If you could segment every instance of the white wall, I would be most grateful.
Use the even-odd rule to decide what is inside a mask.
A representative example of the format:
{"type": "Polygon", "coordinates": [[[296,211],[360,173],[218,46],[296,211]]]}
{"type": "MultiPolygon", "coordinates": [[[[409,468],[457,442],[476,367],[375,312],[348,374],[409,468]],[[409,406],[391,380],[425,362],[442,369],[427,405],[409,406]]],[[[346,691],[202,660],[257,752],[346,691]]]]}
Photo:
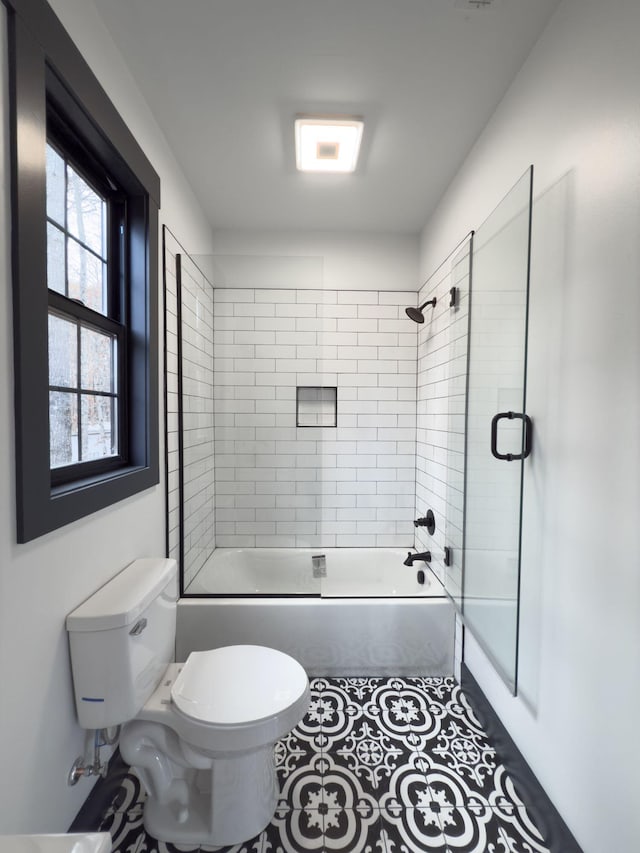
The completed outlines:
{"type": "Polygon", "coordinates": [[[638,563],[640,519],[640,251],[640,51],[640,4],[635,0],[564,0],[424,231],[421,263],[425,276],[468,230],[479,225],[531,162],[536,166],[531,298],[528,410],[535,423],[534,451],[525,474],[520,697],[511,698],[472,639],[467,635],[466,662],[586,853],[636,850],[640,836],[637,718],[640,701],[640,572],[638,563]]]}
{"type": "Polygon", "coordinates": [[[229,231],[214,232],[214,257],[197,259],[204,271],[216,286],[248,288],[307,288],[311,289],[380,291],[384,290],[413,291],[417,289],[419,242],[418,235],[395,235],[367,233],[313,232],[291,232],[229,231]]]}
{"type": "MultiPolygon", "coordinates": [[[[11,280],[9,267],[10,235],[7,106],[6,25],[2,11],[0,114],[2,118],[0,167],[0,470],[4,473],[0,481],[0,669],[2,673],[0,747],[3,770],[0,783],[0,833],[66,830],[89,792],[92,783],[83,780],[74,788],[67,787],[66,777],[74,759],[84,750],[84,733],[75,722],[64,615],[135,557],[164,554],[164,487],[159,486],[26,545],[16,545],[15,521],[11,280]]],[[[52,5],[71,33],[161,177],[163,204],[160,221],[168,224],[185,246],[203,254],[211,251],[211,232],[146,106],[124,68],[122,61],[89,0],[55,0],[52,5]]]]}

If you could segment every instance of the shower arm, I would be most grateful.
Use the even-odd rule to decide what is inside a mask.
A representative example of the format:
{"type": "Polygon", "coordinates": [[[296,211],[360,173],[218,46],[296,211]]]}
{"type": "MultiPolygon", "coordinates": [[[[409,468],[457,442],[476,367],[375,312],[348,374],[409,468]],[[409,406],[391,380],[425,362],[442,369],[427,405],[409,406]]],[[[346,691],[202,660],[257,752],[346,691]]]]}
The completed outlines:
{"type": "Polygon", "coordinates": [[[429,306],[435,307],[436,303],[436,298],[434,297],[417,308],[413,307],[406,307],[405,312],[410,319],[414,322],[421,324],[425,321],[423,309],[429,306]]]}

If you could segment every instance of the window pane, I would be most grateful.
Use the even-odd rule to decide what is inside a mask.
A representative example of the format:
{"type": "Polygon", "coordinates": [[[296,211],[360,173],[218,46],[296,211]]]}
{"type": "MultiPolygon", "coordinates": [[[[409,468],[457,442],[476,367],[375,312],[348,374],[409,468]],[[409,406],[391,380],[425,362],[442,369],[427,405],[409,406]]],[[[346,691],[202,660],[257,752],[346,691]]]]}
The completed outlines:
{"type": "Polygon", "coordinates": [[[68,285],[68,294],[69,298],[80,300],[85,306],[106,315],[106,293],[105,289],[106,265],[87,250],[83,248],[71,238],[67,243],[68,285]]]}
{"type": "Polygon", "coordinates": [[[105,204],[103,200],[69,164],[67,170],[67,228],[70,233],[102,257],[105,257],[104,244],[104,234],[105,204]]]}
{"type": "Polygon", "coordinates": [[[111,397],[83,394],[81,398],[82,422],[82,460],[87,461],[112,456],[117,454],[115,422],[115,400],[111,397]]]}
{"type": "Polygon", "coordinates": [[[65,294],[65,241],[64,234],[56,227],[49,222],[47,225],[47,285],[49,289],[65,294]]]}
{"type": "Polygon", "coordinates": [[[62,386],[70,388],[77,388],[77,325],[51,313],[49,313],[49,335],[48,342],[49,364],[49,385],[54,386],[62,386]]]}
{"type": "Polygon", "coordinates": [[[54,220],[64,227],[65,217],[65,167],[63,158],[48,144],[46,150],[46,192],[47,200],[46,204],[47,216],[54,220]]]}
{"type": "Polygon", "coordinates": [[[50,450],[50,460],[51,468],[61,467],[78,461],[78,426],[77,395],[69,393],[52,391],[49,396],[50,450]]]}
{"type": "Polygon", "coordinates": [[[113,336],[82,327],[81,332],[81,387],[86,390],[116,392],[114,370],[116,341],[113,336]]]}

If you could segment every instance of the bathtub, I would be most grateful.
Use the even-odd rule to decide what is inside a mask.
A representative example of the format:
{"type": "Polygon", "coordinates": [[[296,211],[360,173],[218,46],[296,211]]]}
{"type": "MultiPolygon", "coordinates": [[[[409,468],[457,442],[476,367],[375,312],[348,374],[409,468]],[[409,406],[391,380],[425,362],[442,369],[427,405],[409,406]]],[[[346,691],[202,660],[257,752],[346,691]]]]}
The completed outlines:
{"type": "Polygon", "coordinates": [[[176,658],[183,661],[191,651],[243,643],[267,645],[292,655],[303,664],[309,675],[387,676],[392,675],[450,675],[453,671],[455,610],[438,579],[423,562],[410,567],[402,565],[407,552],[394,549],[217,549],[178,603],[176,658]],[[320,554],[326,557],[326,577],[313,577],[311,556],[320,554]],[[424,569],[425,584],[418,583],[418,570],[424,569]]]}
{"type": "Polygon", "coordinates": [[[403,565],[408,550],[365,548],[334,548],[324,549],[264,548],[246,549],[218,548],[185,590],[185,595],[320,595],[324,597],[390,597],[443,596],[443,587],[431,571],[424,571],[425,577],[424,583],[418,582],[418,571],[428,569],[425,563],[419,562],[410,567],[403,565]],[[325,558],[326,577],[314,577],[312,557],[319,554],[325,558]]]}

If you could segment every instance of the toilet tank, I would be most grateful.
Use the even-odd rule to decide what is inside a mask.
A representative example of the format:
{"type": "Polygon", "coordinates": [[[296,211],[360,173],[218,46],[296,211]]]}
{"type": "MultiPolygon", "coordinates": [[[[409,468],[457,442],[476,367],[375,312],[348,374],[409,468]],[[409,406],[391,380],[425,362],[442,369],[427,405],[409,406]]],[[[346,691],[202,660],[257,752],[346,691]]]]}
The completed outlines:
{"type": "Polygon", "coordinates": [[[78,720],[83,729],[98,729],[118,725],[134,718],[157,686],[169,663],[174,660],[178,581],[176,560],[161,558],[145,558],[134,561],[67,616],[66,623],[69,639],[75,698],[78,720]]]}

